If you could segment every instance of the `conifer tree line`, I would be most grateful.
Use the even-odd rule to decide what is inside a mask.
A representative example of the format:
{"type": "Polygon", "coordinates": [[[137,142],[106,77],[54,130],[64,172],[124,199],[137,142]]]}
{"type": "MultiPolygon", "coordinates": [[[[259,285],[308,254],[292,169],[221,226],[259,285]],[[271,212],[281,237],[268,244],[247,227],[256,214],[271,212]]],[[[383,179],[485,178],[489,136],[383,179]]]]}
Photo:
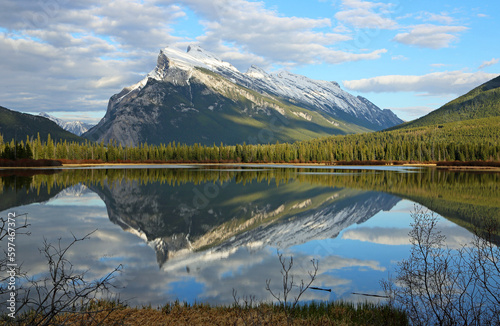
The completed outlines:
{"type": "Polygon", "coordinates": [[[28,141],[25,143],[21,141],[20,143],[14,140],[9,143],[4,143],[2,135],[0,133],[0,158],[14,160],[18,159],[29,158],[29,159],[33,158],[33,153],[31,149],[31,142],[28,141]]]}
{"type": "Polygon", "coordinates": [[[421,128],[341,136],[334,136],[293,143],[280,143],[261,145],[240,144],[228,146],[222,144],[209,146],[197,144],[189,145],[172,142],[167,144],[151,145],[145,143],[138,146],[124,146],[114,141],[106,144],[87,141],[80,143],[63,140],[55,141],[50,136],[45,140],[38,137],[19,142],[4,142],[0,134],[0,158],[18,158],[84,160],[111,162],[129,161],[136,162],[154,161],[173,162],[212,162],[277,163],[281,162],[294,163],[351,161],[416,161],[421,162],[444,161],[500,161],[500,138],[496,122],[479,127],[462,123],[459,130],[453,126],[431,128],[421,128]]]}

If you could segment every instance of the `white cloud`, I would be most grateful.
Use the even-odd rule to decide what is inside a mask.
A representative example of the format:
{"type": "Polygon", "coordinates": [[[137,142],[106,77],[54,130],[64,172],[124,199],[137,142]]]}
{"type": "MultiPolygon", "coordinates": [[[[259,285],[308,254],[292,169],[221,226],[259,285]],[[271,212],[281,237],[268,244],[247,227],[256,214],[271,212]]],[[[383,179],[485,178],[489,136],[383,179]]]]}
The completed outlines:
{"type": "Polygon", "coordinates": [[[341,10],[335,14],[335,18],[341,22],[358,28],[383,29],[394,29],[398,27],[398,23],[391,18],[391,9],[392,5],[379,2],[373,2],[357,0],[342,0],[341,10]]]}
{"type": "Polygon", "coordinates": [[[403,55],[395,55],[397,56],[393,56],[392,55],[391,60],[396,60],[405,61],[409,59],[403,55]]]}
{"type": "MultiPolygon", "coordinates": [[[[212,252],[207,251],[194,253],[187,256],[171,258],[162,270],[172,279],[182,280],[188,277],[194,277],[198,283],[203,285],[203,293],[199,298],[212,303],[225,304],[233,301],[230,289],[236,289],[238,294],[255,295],[258,301],[271,301],[272,297],[264,290],[265,279],[272,279],[271,288],[277,293],[281,284],[280,264],[276,256],[274,248],[267,247],[256,250],[248,247],[236,247],[229,250],[221,250],[214,248],[212,252]],[[189,266],[190,273],[186,272],[186,266],[189,266]]],[[[317,277],[315,282],[316,286],[332,288],[338,297],[345,295],[351,280],[342,277],[342,269],[369,270],[383,272],[387,269],[375,260],[364,260],[332,255],[321,258],[317,277]]],[[[292,252],[284,251],[284,258],[293,255],[294,263],[293,271],[295,280],[308,280],[307,270],[311,270],[310,260],[315,257],[299,252],[292,252]]],[[[329,297],[324,292],[312,291],[302,300],[324,300],[329,297]]]]}
{"type": "Polygon", "coordinates": [[[499,76],[495,74],[481,72],[469,73],[461,71],[450,71],[448,72],[440,72],[432,73],[420,76],[412,75],[390,75],[358,80],[343,81],[344,86],[351,90],[365,92],[410,92],[423,93],[426,95],[443,95],[448,94],[461,95],[467,92],[485,82],[499,76]]]}
{"type": "Polygon", "coordinates": [[[445,66],[446,66],[446,64],[440,63],[436,63],[434,64],[430,64],[431,67],[437,68],[441,68],[445,66]]]}
{"type": "Polygon", "coordinates": [[[0,35],[0,69],[2,73],[0,87],[9,91],[0,95],[1,104],[12,109],[28,112],[48,111],[52,112],[73,110],[90,111],[104,111],[109,97],[125,86],[135,83],[146,73],[153,69],[158,49],[181,39],[172,35],[171,24],[184,14],[178,5],[157,6],[150,2],[119,0],[111,2],[89,1],[45,1],[29,0],[21,2],[12,0],[4,0],[0,14],[0,26],[8,31],[0,35]]]}
{"type": "Polygon", "coordinates": [[[273,10],[266,9],[263,2],[252,2],[241,0],[230,1],[220,0],[210,2],[199,0],[187,0],[183,2],[201,18],[201,23],[205,28],[205,33],[197,38],[201,46],[229,61],[241,70],[245,70],[251,63],[287,66],[321,63],[338,63],[350,61],[378,59],[385,49],[374,50],[368,53],[359,53],[342,51],[335,47],[338,43],[351,40],[351,37],[345,34],[346,28],[337,29],[333,32],[331,19],[325,18],[317,19],[294,17],[286,17],[273,10]]]}
{"type": "Polygon", "coordinates": [[[386,107],[400,117],[407,117],[404,119],[410,120],[414,120],[412,119],[418,118],[427,114],[436,109],[436,107],[424,106],[412,106],[408,107],[386,107]]]}
{"type": "Polygon", "coordinates": [[[395,36],[393,40],[399,43],[425,48],[437,49],[449,47],[451,43],[458,40],[457,34],[468,29],[466,26],[441,26],[429,24],[420,25],[412,26],[410,31],[405,33],[400,33],[395,36]]]}
{"type": "Polygon", "coordinates": [[[422,12],[420,18],[425,21],[431,21],[438,22],[438,23],[450,25],[450,24],[454,23],[455,19],[451,17],[446,13],[436,14],[428,12],[422,12]]]}
{"type": "Polygon", "coordinates": [[[494,58],[489,61],[485,61],[477,68],[480,70],[487,67],[497,64],[500,60],[499,58],[494,58]]]}
{"type": "Polygon", "coordinates": [[[101,39],[90,40],[68,38],[69,42],[83,42],[82,46],[58,47],[52,44],[26,39],[11,39],[0,34],[0,55],[3,59],[0,63],[3,78],[0,78],[0,87],[9,91],[0,94],[0,103],[8,108],[29,112],[81,110],[82,111],[105,110],[107,101],[111,95],[117,92],[125,85],[134,83],[140,78],[134,71],[152,70],[154,63],[153,55],[132,61],[127,58],[128,54],[122,54],[122,58],[101,61],[100,56],[115,55],[115,49],[108,49],[109,45],[101,39]]]}

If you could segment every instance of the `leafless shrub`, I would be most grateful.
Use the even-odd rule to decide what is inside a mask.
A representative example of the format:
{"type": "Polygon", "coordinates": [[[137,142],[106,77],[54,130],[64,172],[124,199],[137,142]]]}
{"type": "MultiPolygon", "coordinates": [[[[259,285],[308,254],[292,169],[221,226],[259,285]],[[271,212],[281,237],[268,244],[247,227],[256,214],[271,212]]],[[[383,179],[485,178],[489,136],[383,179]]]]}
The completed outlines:
{"type": "Polygon", "coordinates": [[[455,250],[447,248],[445,244],[445,237],[437,228],[437,217],[417,205],[412,213],[413,222],[410,234],[411,249],[409,258],[400,262],[396,271],[396,278],[380,282],[386,293],[390,298],[389,304],[401,306],[407,313],[412,325],[500,325],[500,287],[500,249],[491,240],[496,230],[491,222],[489,227],[485,229],[487,237],[480,237],[477,231],[472,243],[455,250]]]}
{"type": "MultiPolygon", "coordinates": [[[[281,266],[282,283],[281,284],[282,288],[278,291],[271,289],[271,279],[266,279],[266,289],[277,302],[285,314],[288,324],[293,321],[292,314],[299,302],[302,295],[309,289],[316,278],[319,266],[318,260],[314,259],[311,260],[312,270],[307,272],[309,277],[308,282],[301,279],[299,283],[294,280],[294,276],[291,271],[294,264],[292,255],[287,259],[281,252],[277,251],[278,258],[281,266]]],[[[237,291],[233,288],[232,294],[235,308],[239,310],[239,317],[245,325],[264,325],[268,323],[261,309],[251,309],[260,305],[256,301],[255,296],[245,296],[241,298],[237,296],[237,291]]]]}
{"type": "Polygon", "coordinates": [[[292,255],[287,259],[279,250],[277,253],[279,261],[281,265],[282,284],[282,292],[276,292],[271,289],[271,279],[266,279],[266,289],[279,303],[286,315],[288,320],[291,321],[291,313],[298,304],[301,297],[310,287],[316,278],[319,266],[318,260],[314,259],[311,260],[312,267],[312,271],[308,271],[309,280],[305,282],[302,278],[298,284],[294,281],[294,276],[291,272],[294,263],[292,255]],[[293,291],[295,286],[296,290],[293,291]]]}
{"type": "MultiPolygon", "coordinates": [[[[77,271],[72,263],[66,257],[69,250],[78,243],[89,238],[94,231],[82,237],[77,237],[72,234],[73,238],[68,244],[64,244],[61,238],[55,245],[45,239],[40,252],[46,259],[48,271],[40,276],[28,276],[19,266],[16,270],[17,285],[15,289],[16,297],[16,314],[15,319],[8,316],[1,316],[8,324],[12,322],[29,325],[49,325],[55,323],[59,325],[74,324],[76,319],[85,320],[85,324],[91,323],[95,325],[101,324],[112,312],[121,306],[110,304],[102,305],[100,299],[110,295],[115,277],[123,269],[120,265],[107,274],[100,278],[92,281],[87,280],[86,276],[87,272],[77,271]]],[[[0,218],[0,241],[5,240],[7,230],[5,220],[0,218]]],[[[8,294],[13,291],[3,286],[5,279],[2,279],[2,287],[0,287],[0,296],[8,294]]],[[[8,257],[2,258],[1,271],[5,272],[8,257]]],[[[29,227],[25,220],[24,224],[19,224],[18,230],[29,227]]],[[[17,232],[16,237],[22,234],[17,232]]],[[[3,278],[6,273],[1,273],[3,278]]]]}

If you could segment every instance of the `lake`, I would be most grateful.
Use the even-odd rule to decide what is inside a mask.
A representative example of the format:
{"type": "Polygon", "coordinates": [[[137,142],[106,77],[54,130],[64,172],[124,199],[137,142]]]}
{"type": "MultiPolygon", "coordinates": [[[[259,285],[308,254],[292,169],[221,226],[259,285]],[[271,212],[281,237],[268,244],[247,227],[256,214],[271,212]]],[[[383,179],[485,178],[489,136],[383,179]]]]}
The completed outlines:
{"type": "Polygon", "coordinates": [[[319,260],[318,275],[313,285],[332,292],[308,290],[301,299],[308,300],[343,300],[352,301],[383,300],[358,294],[384,295],[378,282],[393,273],[398,261],[407,258],[410,249],[408,234],[414,205],[421,205],[440,216],[439,226],[447,237],[447,244],[454,248],[471,240],[471,230],[485,218],[500,218],[499,173],[456,172],[438,169],[400,166],[366,167],[316,167],[268,165],[220,166],[174,165],[149,165],[63,169],[34,176],[25,171],[0,170],[0,216],[6,218],[8,213],[27,214],[30,235],[19,234],[16,238],[16,260],[29,275],[36,277],[46,270],[46,259],[38,252],[44,241],[66,244],[95,230],[87,240],[78,243],[65,255],[78,271],[87,271],[86,277],[90,279],[101,277],[121,264],[123,268],[115,280],[120,298],[134,305],[161,305],[175,300],[216,304],[230,304],[234,303],[233,290],[237,290],[237,297],[254,296],[256,301],[269,301],[273,298],[266,289],[266,280],[271,280],[271,287],[278,292],[281,284],[281,267],[277,255],[278,251],[286,257],[293,257],[294,264],[292,270],[296,281],[308,279],[308,271],[312,270],[311,259],[319,260]]]}

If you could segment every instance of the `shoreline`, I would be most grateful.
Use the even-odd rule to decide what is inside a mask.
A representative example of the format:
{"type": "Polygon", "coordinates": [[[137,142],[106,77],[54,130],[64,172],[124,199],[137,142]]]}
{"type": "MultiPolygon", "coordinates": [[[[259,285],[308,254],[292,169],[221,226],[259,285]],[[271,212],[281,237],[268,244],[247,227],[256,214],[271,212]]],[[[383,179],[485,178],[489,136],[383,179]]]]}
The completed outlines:
{"type": "Polygon", "coordinates": [[[0,166],[0,170],[59,170],[75,168],[115,167],[160,166],[251,166],[263,166],[276,167],[281,166],[310,167],[343,168],[351,166],[360,167],[395,167],[399,166],[410,167],[417,167],[443,169],[454,171],[471,171],[500,172],[500,167],[484,165],[471,165],[472,162],[452,162],[448,165],[442,165],[438,162],[422,163],[393,162],[385,164],[369,164],[373,162],[366,162],[366,164],[356,164],[357,162],[341,162],[341,164],[319,163],[295,163],[291,162],[285,163],[264,163],[260,162],[250,163],[239,163],[235,162],[231,163],[181,162],[112,162],[86,163],[82,162],[80,163],[63,163],[59,166],[0,166]]]}

